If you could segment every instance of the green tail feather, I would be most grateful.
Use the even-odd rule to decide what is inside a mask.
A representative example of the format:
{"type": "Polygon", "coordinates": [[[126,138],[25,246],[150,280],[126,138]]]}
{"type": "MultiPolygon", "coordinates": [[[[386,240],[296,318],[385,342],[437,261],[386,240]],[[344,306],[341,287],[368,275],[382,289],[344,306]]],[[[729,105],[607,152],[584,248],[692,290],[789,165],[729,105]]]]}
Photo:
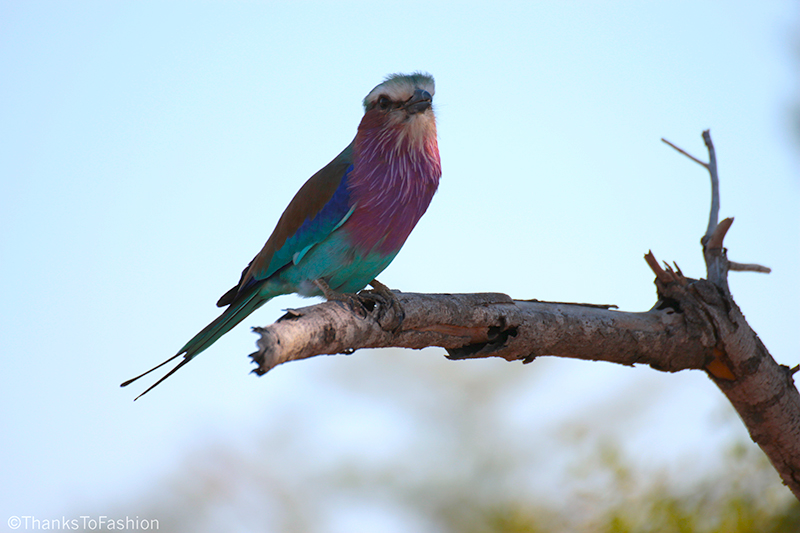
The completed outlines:
{"type": "Polygon", "coordinates": [[[230,330],[270,299],[260,295],[260,285],[256,285],[244,294],[239,301],[234,302],[216,319],[197,334],[182,347],[179,352],[165,361],[136,377],[122,383],[121,388],[126,386],[166,364],[183,354],[183,360],[164,376],[134,399],[136,400],[154,388],[191,360],[197,355],[209,347],[230,330]]]}
{"type": "Polygon", "coordinates": [[[232,303],[221,315],[197,334],[180,349],[178,354],[185,353],[185,358],[189,360],[209,347],[220,338],[262,305],[268,301],[258,297],[258,290],[255,290],[240,301],[232,303]]]}

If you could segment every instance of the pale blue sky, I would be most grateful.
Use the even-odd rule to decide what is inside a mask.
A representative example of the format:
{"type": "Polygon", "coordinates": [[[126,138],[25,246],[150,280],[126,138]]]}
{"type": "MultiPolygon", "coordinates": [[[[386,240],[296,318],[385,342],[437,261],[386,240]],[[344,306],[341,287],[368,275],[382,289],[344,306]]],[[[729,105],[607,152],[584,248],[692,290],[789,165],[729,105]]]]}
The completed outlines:
{"type": "MultiPolygon", "coordinates": [[[[466,3],[404,2],[400,4],[299,2],[288,5],[252,2],[155,3],[5,2],[0,6],[0,290],[5,302],[0,319],[0,428],[0,524],[13,514],[58,515],[91,503],[116,502],[149,486],[188,446],[272,426],[272,414],[302,405],[307,417],[339,417],[345,427],[358,423],[328,395],[320,369],[345,364],[346,358],[327,358],[286,365],[260,379],[248,374],[255,337],[247,327],[268,324],[302,300],[287,296],[271,302],[140,402],[130,401],[147,383],[120,390],[117,384],[163,360],[218,314],[214,304],[265,241],[287,202],[302,183],[350,142],[361,115],[361,98],[389,73],[423,70],[434,74],[443,174],[440,190],[403,251],[380,279],[391,287],[416,292],[505,292],[515,297],[618,304],[622,310],[647,310],[655,300],[651,273],[641,258],[649,249],[696,278],[705,273],[698,242],[707,222],[709,185],[706,171],[659,142],[661,136],[706,159],[700,133],[710,127],[717,149],[722,187],[722,216],[737,217],[726,241],[732,260],[769,265],[773,275],[732,274],[731,291],[777,361],[792,366],[798,362],[800,227],[800,139],[792,137],[792,109],[800,105],[800,9],[796,2],[736,2],[628,2],[466,3]]],[[[670,376],[596,363],[534,363],[518,372],[551,372],[547,388],[535,401],[553,401],[571,414],[643,379],[672,391],[653,407],[661,419],[634,438],[661,443],[664,461],[707,440],[706,414],[720,408],[721,396],[701,373],[670,376]]],[[[518,413],[529,428],[544,422],[518,413]]]]}

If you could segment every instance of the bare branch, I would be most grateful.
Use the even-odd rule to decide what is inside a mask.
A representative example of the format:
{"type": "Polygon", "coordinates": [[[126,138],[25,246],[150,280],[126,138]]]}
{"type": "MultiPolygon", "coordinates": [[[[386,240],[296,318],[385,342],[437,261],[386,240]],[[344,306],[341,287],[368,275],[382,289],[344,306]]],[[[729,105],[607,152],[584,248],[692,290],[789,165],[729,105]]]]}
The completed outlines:
{"type": "Polygon", "coordinates": [[[708,129],[702,134],[709,153],[709,162],[706,166],[711,178],[711,206],[707,230],[701,240],[707,271],[707,279],[686,283],[679,279],[665,283],[666,277],[657,275],[656,284],[660,300],[677,302],[689,322],[700,321],[711,327],[716,342],[710,352],[713,357],[706,366],[708,374],[726,396],[741,417],[754,441],[762,448],[787,486],[800,500],[800,396],[792,378],[794,371],[776,363],[747,322],[730,294],[727,277],[729,270],[754,270],[762,272],[770,270],[758,265],[742,265],[728,261],[723,241],[734,219],[729,217],[717,223],[720,206],[719,183],[715,151],[708,129]]]}
{"type": "Polygon", "coordinates": [[[663,283],[668,283],[676,280],[669,265],[665,264],[666,270],[660,266],[652,251],[648,251],[644,258],[648,265],[656,276],[657,279],[663,283]]]}
{"type": "Polygon", "coordinates": [[[734,220],[734,217],[728,217],[718,224],[710,235],[707,235],[707,239],[704,244],[705,248],[713,250],[723,248],[723,241],[728,231],[734,220]]]}
{"type": "Polygon", "coordinates": [[[708,170],[708,163],[704,162],[685,151],[669,141],[664,138],[661,138],[661,141],[667,144],[679,152],[697,163],[701,165],[708,170]]]}
{"type": "Polygon", "coordinates": [[[709,130],[705,130],[702,135],[709,154],[709,162],[707,163],[690,154],[664,138],[660,140],[708,170],[711,177],[712,199],[708,226],[703,239],[703,244],[710,238],[716,228],[717,224],[720,205],[720,199],[719,184],[715,151],[709,130]]]}
{"type": "Polygon", "coordinates": [[[750,264],[740,263],[734,262],[729,260],[728,265],[729,271],[748,271],[771,274],[771,268],[757,264],[748,263],[750,264]]]}
{"type": "Polygon", "coordinates": [[[683,284],[678,282],[663,286],[657,278],[656,283],[660,295],[667,300],[676,301],[690,323],[700,319],[711,328],[716,345],[709,351],[713,358],[706,367],[709,376],[726,396],[743,421],[753,439],[764,451],[786,485],[800,500],[800,396],[792,378],[794,371],[785,366],[777,364],[746,320],[733,299],[709,281],[701,280],[683,284]]]}
{"type": "Polygon", "coordinates": [[[707,166],[711,179],[711,206],[707,231],[701,239],[703,247],[703,253],[707,269],[707,279],[722,290],[725,294],[730,295],[728,283],[728,268],[727,251],[723,246],[724,238],[732,223],[734,218],[727,218],[718,224],[718,217],[720,206],[720,192],[715,151],[709,130],[705,130],[702,135],[709,152],[710,161],[707,166]]]}
{"type": "Polygon", "coordinates": [[[711,181],[711,187],[712,191],[711,198],[711,206],[708,225],[704,238],[706,240],[710,239],[716,229],[720,206],[720,191],[715,151],[709,130],[705,130],[702,134],[705,143],[709,154],[709,162],[706,168],[709,172],[711,181]]]}
{"type": "MultiPolygon", "coordinates": [[[[703,368],[707,361],[707,349],[713,338],[693,325],[685,322],[682,315],[669,308],[642,313],[629,313],[566,303],[548,303],[513,300],[505,294],[431,294],[395,293],[405,316],[400,327],[389,332],[380,325],[386,321],[382,314],[392,310],[390,303],[379,303],[365,316],[360,316],[341,302],[328,302],[292,311],[269,327],[254,329],[261,337],[258,343],[259,351],[250,355],[259,366],[253,371],[261,375],[281,363],[325,354],[348,353],[364,348],[397,347],[421,349],[430,346],[444,347],[451,359],[494,357],[529,362],[540,355],[554,355],[581,359],[608,361],[626,365],[646,364],[663,371],[677,371],[690,368],[703,368]]],[[[379,301],[371,291],[362,291],[370,296],[364,305],[379,301]]]]}

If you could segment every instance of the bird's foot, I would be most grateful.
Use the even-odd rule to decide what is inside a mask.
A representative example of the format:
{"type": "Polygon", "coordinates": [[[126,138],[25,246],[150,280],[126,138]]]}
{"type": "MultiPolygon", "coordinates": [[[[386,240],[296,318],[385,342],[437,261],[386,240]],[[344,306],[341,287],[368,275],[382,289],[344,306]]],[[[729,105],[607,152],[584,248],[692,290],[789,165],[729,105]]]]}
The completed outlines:
{"type": "Polygon", "coordinates": [[[397,332],[400,328],[406,316],[399,300],[391,289],[376,280],[371,281],[372,290],[362,291],[358,295],[338,292],[330,288],[326,281],[322,279],[317,279],[312,282],[322,293],[326,300],[339,302],[356,315],[365,318],[372,315],[384,331],[397,332]]]}
{"type": "Polygon", "coordinates": [[[359,295],[362,299],[373,304],[372,312],[377,314],[376,318],[382,329],[394,333],[399,330],[405,317],[405,313],[399,300],[393,291],[376,279],[369,283],[374,289],[370,291],[362,291],[359,295]]]}
{"type": "Polygon", "coordinates": [[[319,288],[326,300],[339,302],[348,308],[352,312],[357,315],[365,318],[369,313],[359,297],[355,294],[341,293],[330,288],[326,281],[322,279],[313,280],[314,285],[319,288]]]}

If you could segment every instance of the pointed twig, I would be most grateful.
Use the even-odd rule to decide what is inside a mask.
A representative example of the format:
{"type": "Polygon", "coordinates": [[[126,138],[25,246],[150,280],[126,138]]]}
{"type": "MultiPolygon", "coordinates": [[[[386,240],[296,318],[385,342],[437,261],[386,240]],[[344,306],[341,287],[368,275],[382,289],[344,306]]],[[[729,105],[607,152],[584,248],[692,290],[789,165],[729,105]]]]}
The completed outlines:
{"type": "Polygon", "coordinates": [[[575,302],[565,302],[551,301],[535,299],[522,299],[517,301],[519,301],[539,303],[543,303],[565,305],[571,305],[583,307],[587,307],[601,309],[620,309],[616,304],[598,304],[575,302]]]}
{"type": "Polygon", "coordinates": [[[708,170],[708,163],[706,163],[697,158],[680,148],[664,138],[661,138],[662,142],[666,143],[677,151],[699,164],[708,170]]]}
{"type": "Polygon", "coordinates": [[[720,203],[720,195],[715,150],[711,139],[709,130],[705,130],[702,135],[709,153],[709,162],[707,163],[690,154],[664,138],[660,139],[665,143],[692,160],[707,169],[711,177],[712,197],[711,208],[707,230],[702,240],[702,244],[705,245],[712,235],[717,226],[720,203]]]}
{"type": "Polygon", "coordinates": [[[712,192],[711,207],[708,226],[706,233],[703,239],[703,244],[710,240],[717,227],[718,216],[720,207],[720,193],[715,150],[710,135],[710,130],[705,130],[702,134],[705,143],[709,154],[709,162],[706,167],[710,175],[712,192]]]}
{"type": "Polygon", "coordinates": [[[659,264],[652,251],[648,251],[648,253],[643,257],[657,278],[663,282],[669,281],[665,272],[659,264]]]}
{"type": "Polygon", "coordinates": [[[733,221],[733,218],[727,218],[720,223],[718,221],[720,205],[720,192],[715,149],[708,129],[701,133],[709,154],[709,162],[705,163],[663,138],[662,141],[707,169],[711,179],[711,205],[707,229],[701,240],[705,260],[707,268],[707,279],[728,294],[729,290],[727,281],[728,263],[723,243],[724,238],[733,221]]]}
{"type": "Polygon", "coordinates": [[[771,273],[771,268],[757,264],[748,263],[750,264],[732,262],[734,261],[728,261],[728,267],[729,271],[747,271],[765,273],[771,273]]]}
{"type": "Polygon", "coordinates": [[[715,223],[715,227],[711,234],[704,236],[704,248],[709,250],[720,249],[722,248],[724,239],[728,231],[734,220],[733,216],[728,218],[724,219],[718,224],[715,223]]]}

